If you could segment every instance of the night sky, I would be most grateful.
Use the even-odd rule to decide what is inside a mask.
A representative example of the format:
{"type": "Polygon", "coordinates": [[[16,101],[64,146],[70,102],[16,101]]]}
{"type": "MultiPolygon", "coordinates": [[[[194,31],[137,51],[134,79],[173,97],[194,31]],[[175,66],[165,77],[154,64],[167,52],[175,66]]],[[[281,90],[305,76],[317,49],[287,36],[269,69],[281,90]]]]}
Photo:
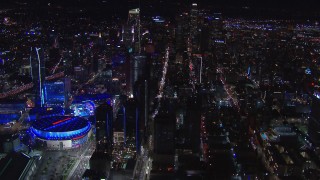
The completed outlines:
{"type": "MultiPolygon", "coordinates": [[[[143,10],[142,13],[148,16],[153,15],[160,15],[168,17],[173,17],[176,13],[177,8],[181,9],[186,8],[193,2],[197,2],[200,7],[205,7],[213,11],[220,11],[229,16],[233,16],[237,17],[242,16],[247,18],[254,17],[277,18],[302,18],[306,17],[311,18],[316,18],[320,16],[320,2],[316,0],[241,0],[192,0],[194,1],[186,0],[140,0],[140,6],[143,10]]],[[[124,18],[127,14],[128,9],[139,7],[139,0],[18,0],[14,1],[4,0],[0,0],[1,7],[6,8],[17,6],[40,7],[47,7],[49,3],[51,7],[77,8],[96,9],[94,10],[100,9],[104,14],[116,15],[124,18]]]]}

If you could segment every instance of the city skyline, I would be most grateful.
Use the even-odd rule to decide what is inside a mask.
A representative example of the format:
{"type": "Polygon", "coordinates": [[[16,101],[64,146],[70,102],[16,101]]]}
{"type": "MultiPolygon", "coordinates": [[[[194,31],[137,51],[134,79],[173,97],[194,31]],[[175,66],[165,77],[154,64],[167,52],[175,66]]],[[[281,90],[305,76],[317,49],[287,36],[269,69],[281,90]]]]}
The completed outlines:
{"type": "Polygon", "coordinates": [[[318,7],[314,0],[300,1],[275,1],[233,0],[221,1],[118,0],[74,0],[62,1],[19,0],[8,2],[0,2],[0,173],[0,179],[63,179],[154,180],[215,180],[230,179],[237,180],[248,179],[283,180],[288,179],[311,180],[320,179],[320,29],[318,7]]]}

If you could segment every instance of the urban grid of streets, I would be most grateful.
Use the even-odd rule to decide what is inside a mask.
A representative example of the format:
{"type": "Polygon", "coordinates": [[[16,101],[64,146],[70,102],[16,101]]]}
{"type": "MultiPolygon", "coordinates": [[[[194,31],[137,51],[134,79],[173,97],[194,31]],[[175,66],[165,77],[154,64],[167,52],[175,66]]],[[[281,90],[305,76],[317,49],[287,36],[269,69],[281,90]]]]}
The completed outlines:
{"type": "MultiPolygon", "coordinates": [[[[316,119],[310,111],[311,99],[320,98],[319,87],[320,27],[318,21],[261,20],[257,19],[225,18],[202,9],[194,2],[190,9],[176,17],[176,24],[172,21],[156,22],[149,17],[141,17],[141,30],[145,31],[142,45],[158,48],[150,59],[154,72],[150,73],[155,77],[157,86],[148,86],[154,88],[156,98],[150,97],[152,104],[151,112],[145,112],[146,140],[138,153],[132,176],[124,173],[121,156],[125,147],[114,147],[116,166],[113,179],[122,179],[149,180],[152,172],[158,173],[187,172],[189,167],[199,172],[200,176],[241,178],[267,177],[275,180],[280,177],[297,175],[307,179],[310,174],[319,172],[319,147],[311,142],[312,127],[308,126],[309,121],[316,119]],[[170,163],[157,167],[154,159],[155,127],[153,123],[158,115],[162,115],[171,110],[179,107],[182,112],[175,112],[175,128],[162,136],[174,142],[174,168],[170,163]],[[187,154],[189,158],[196,158],[201,167],[195,167],[182,160],[187,154]],[[187,153],[199,150],[191,146],[197,143],[191,136],[198,137],[200,149],[196,157],[187,153]],[[308,112],[298,112],[299,107],[307,107],[308,112]],[[168,134],[177,132],[177,137],[171,138],[168,134]],[[176,103],[174,108],[162,105],[176,103]],[[220,168],[225,168],[228,173],[221,173],[220,168]],[[281,140],[280,133],[289,139],[281,140]],[[193,134],[199,126],[199,134],[193,134]],[[170,46],[167,41],[176,43],[170,46]],[[183,122],[177,114],[183,116],[183,122]],[[198,120],[195,114],[200,114],[198,120]],[[192,111],[191,116],[187,111],[192,111]]],[[[44,24],[56,24],[45,28],[39,22],[31,26],[15,16],[15,11],[11,19],[6,17],[12,10],[0,12],[4,16],[5,28],[1,33],[9,46],[0,54],[3,67],[0,73],[7,74],[5,67],[19,72],[24,70],[16,68],[14,63],[25,63],[25,70],[29,65],[25,58],[34,42],[47,43],[47,49],[54,47],[58,55],[62,55],[52,69],[53,74],[46,76],[45,80],[54,80],[65,76],[71,78],[73,85],[72,95],[92,95],[100,93],[118,94],[112,103],[114,119],[122,106],[119,99],[133,96],[126,86],[133,73],[137,76],[144,69],[136,62],[135,67],[137,71],[128,73],[127,64],[123,60],[138,61],[137,54],[132,53],[132,48],[127,49],[123,36],[135,34],[134,28],[125,33],[123,24],[118,22],[111,25],[105,22],[91,21],[82,10],[69,11],[79,13],[76,17],[64,18],[66,12],[47,7],[53,11],[49,18],[36,19],[44,24]],[[43,34],[61,39],[61,47],[49,44],[43,34]],[[23,52],[17,56],[17,51],[23,52]]],[[[65,150],[44,150],[33,179],[81,179],[85,170],[89,168],[89,160],[95,149],[94,135],[86,143],[75,149],[65,150]]],[[[16,96],[23,99],[34,86],[33,82],[15,80],[1,75],[1,89],[0,98],[16,96]]],[[[23,112],[18,122],[0,127],[0,131],[4,133],[21,130],[20,135],[26,136],[28,112],[23,112]]],[[[147,83],[136,81],[134,85],[140,88],[147,83]]],[[[20,76],[29,78],[29,73],[21,73],[20,76]]],[[[135,153],[133,144],[130,150],[131,155],[135,153]]],[[[162,144],[156,148],[167,148],[162,144]]],[[[129,46],[135,43],[129,39],[129,46]]],[[[142,97],[133,97],[140,101],[142,97]]],[[[47,51],[46,56],[52,55],[47,51]]],[[[157,17],[158,21],[163,18],[157,17]]]]}

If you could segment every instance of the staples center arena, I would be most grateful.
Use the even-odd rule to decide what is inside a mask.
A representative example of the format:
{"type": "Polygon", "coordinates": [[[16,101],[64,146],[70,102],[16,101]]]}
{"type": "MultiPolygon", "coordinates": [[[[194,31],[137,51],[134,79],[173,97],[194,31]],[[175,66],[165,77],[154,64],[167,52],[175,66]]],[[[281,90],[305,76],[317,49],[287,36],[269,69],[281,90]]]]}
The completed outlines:
{"type": "Polygon", "coordinates": [[[50,149],[67,149],[76,148],[87,141],[91,134],[91,124],[85,119],[80,117],[60,116],[56,116],[54,117],[44,118],[34,121],[31,128],[31,132],[34,136],[36,138],[36,142],[40,145],[46,147],[50,149]]]}

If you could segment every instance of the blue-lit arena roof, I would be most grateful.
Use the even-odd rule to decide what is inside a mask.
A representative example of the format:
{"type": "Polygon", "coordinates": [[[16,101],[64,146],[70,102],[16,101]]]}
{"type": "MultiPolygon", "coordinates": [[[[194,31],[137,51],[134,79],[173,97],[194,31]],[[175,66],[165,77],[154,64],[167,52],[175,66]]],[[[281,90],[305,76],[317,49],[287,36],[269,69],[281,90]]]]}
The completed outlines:
{"type": "Polygon", "coordinates": [[[67,140],[80,138],[85,135],[89,132],[91,128],[91,124],[85,119],[80,117],[60,116],[54,116],[56,117],[44,118],[40,119],[33,122],[31,129],[31,130],[37,137],[41,139],[52,140],[67,140]]]}

